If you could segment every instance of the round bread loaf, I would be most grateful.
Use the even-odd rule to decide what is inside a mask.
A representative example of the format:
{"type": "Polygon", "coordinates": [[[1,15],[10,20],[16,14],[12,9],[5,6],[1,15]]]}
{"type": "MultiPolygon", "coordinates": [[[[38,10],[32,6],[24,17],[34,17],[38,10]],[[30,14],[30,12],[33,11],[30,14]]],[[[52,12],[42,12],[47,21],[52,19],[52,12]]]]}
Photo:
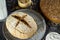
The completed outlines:
{"type": "Polygon", "coordinates": [[[40,6],[43,13],[48,19],[55,23],[60,23],[60,0],[41,0],[40,2],[40,6]]]}
{"type": "Polygon", "coordinates": [[[33,18],[29,15],[23,12],[16,12],[18,13],[13,13],[9,16],[8,17],[6,21],[6,27],[11,34],[13,36],[20,39],[25,39],[29,38],[33,36],[33,33],[34,35],[37,30],[37,25],[33,18]]]}

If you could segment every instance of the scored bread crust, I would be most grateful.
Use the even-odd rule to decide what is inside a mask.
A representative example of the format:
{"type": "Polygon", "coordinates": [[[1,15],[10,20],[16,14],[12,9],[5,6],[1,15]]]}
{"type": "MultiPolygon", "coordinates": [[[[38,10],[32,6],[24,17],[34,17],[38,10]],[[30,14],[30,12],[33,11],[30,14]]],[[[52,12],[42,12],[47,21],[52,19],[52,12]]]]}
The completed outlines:
{"type": "Polygon", "coordinates": [[[22,12],[17,12],[17,13],[14,13],[9,16],[8,17],[6,21],[6,27],[11,34],[11,35],[13,35],[14,37],[20,38],[20,39],[26,39],[32,37],[34,33],[35,34],[36,31],[37,31],[37,25],[36,22],[34,20],[30,15],[27,14],[22,12]],[[20,17],[20,19],[19,18],[18,19],[13,16],[17,16],[20,17]],[[27,24],[24,23],[23,20],[25,20],[27,22],[27,24]],[[24,17],[23,17],[24,16],[24,17]],[[23,20],[22,19],[23,19],[23,20]],[[22,21],[21,20],[22,20],[22,21]]]}
{"type": "Polygon", "coordinates": [[[55,23],[60,23],[60,0],[40,0],[40,7],[44,15],[50,20],[55,23]]]}

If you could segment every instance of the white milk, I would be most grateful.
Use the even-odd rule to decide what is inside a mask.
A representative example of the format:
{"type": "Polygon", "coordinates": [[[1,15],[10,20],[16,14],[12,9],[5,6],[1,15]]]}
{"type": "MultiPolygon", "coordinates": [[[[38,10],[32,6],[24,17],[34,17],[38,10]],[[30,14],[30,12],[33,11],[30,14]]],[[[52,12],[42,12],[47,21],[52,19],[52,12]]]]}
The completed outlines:
{"type": "Polygon", "coordinates": [[[6,0],[0,0],[0,20],[2,20],[6,18],[7,17],[7,13],[6,4],[6,0]]]}

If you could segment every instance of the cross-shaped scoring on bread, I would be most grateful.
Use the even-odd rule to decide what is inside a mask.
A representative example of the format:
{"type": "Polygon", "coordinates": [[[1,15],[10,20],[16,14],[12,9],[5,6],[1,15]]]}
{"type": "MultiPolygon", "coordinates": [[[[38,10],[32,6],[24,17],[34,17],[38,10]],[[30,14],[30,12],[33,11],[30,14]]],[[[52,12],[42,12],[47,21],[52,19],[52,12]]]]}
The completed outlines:
{"type": "Polygon", "coordinates": [[[32,35],[33,37],[33,33],[34,35],[37,30],[37,25],[33,18],[29,15],[23,12],[15,12],[17,13],[13,13],[9,16],[8,17],[6,21],[6,27],[11,34],[12,35],[15,37],[22,39],[26,39],[31,37],[32,35]]]}

